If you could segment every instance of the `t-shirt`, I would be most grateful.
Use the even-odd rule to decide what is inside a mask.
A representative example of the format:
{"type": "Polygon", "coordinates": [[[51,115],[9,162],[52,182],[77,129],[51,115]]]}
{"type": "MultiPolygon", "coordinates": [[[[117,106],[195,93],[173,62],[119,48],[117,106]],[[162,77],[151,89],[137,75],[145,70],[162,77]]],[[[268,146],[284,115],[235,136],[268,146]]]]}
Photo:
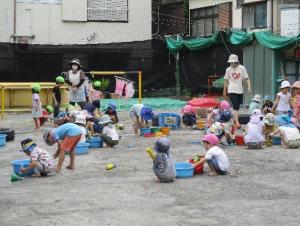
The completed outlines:
{"type": "Polygon", "coordinates": [[[84,110],[86,110],[90,115],[94,115],[94,111],[97,109],[94,105],[90,104],[89,104],[85,106],[84,110]]]}
{"type": "Polygon", "coordinates": [[[130,118],[136,117],[136,116],[140,117],[141,115],[142,108],[146,106],[142,104],[137,104],[133,105],[130,109],[130,118]]]}
{"type": "Polygon", "coordinates": [[[103,129],[103,134],[105,134],[110,137],[112,137],[110,138],[114,141],[118,141],[119,140],[119,136],[114,126],[110,125],[111,126],[105,126],[103,129]]]}
{"type": "Polygon", "coordinates": [[[33,93],[32,96],[32,108],[37,110],[41,110],[41,105],[40,98],[39,94],[35,93],[33,93]]]}
{"type": "Polygon", "coordinates": [[[225,153],[221,148],[217,146],[214,146],[208,150],[205,156],[206,159],[211,160],[214,156],[217,160],[219,165],[220,170],[225,171],[227,171],[229,167],[229,161],[226,154],[225,153]]]}
{"type": "Polygon", "coordinates": [[[261,107],[262,106],[258,103],[254,101],[250,103],[249,107],[249,111],[248,111],[251,115],[253,111],[257,109],[260,109],[261,107]]]}
{"type": "Polygon", "coordinates": [[[61,103],[61,95],[60,88],[57,86],[55,86],[52,91],[53,92],[58,103],[61,103]]]}
{"type": "Polygon", "coordinates": [[[247,129],[248,129],[247,133],[244,138],[245,139],[245,143],[254,142],[261,142],[265,141],[265,139],[263,135],[263,128],[264,124],[263,121],[260,121],[256,123],[252,123],[251,120],[247,125],[247,129]]]}
{"type": "Polygon", "coordinates": [[[244,92],[243,85],[243,80],[248,78],[248,75],[246,70],[244,66],[240,65],[236,66],[238,67],[231,67],[231,66],[226,69],[226,73],[224,79],[228,80],[228,93],[244,94],[242,93],[244,92]]]}
{"type": "Polygon", "coordinates": [[[77,136],[82,134],[81,129],[80,127],[72,123],[67,123],[60,126],[52,131],[53,137],[56,141],[58,140],[62,140],[67,136],[77,136]]]}
{"type": "Polygon", "coordinates": [[[82,134],[81,139],[79,142],[80,143],[85,143],[86,141],[87,131],[85,127],[81,126],[79,126],[81,130],[82,134]]]}
{"type": "Polygon", "coordinates": [[[36,147],[31,151],[30,155],[30,159],[33,161],[36,161],[44,168],[39,170],[46,171],[50,171],[54,169],[54,161],[49,152],[46,151],[38,147],[36,147]]]}
{"type": "Polygon", "coordinates": [[[286,111],[291,111],[290,103],[291,95],[290,93],[284,94],[281,92],[277,93],[277,97],[278,95],[280,98],[280,99],[277,106],[276,110],[279,111],[288,112],[286,111]]]}

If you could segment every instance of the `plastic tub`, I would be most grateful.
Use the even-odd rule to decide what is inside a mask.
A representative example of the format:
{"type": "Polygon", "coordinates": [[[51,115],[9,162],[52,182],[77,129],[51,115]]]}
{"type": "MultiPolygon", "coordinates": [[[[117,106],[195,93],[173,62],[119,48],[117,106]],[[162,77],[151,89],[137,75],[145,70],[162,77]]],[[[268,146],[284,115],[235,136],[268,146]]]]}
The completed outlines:
{"type": "Polygon", "coordinates": [[[272,138],[272,144],[275,145],[281,145],[281,137],[275,136],[273,137],[272,138]]]}
{"type": "Polygon", "coordinates": [[[194,174],[199,174],[203,173],[204,165],[205,164],[198,164],[198,162],[195,162],[194,159],[190,159],[192,160],[189,160],[189,164],[190,162],[194,167],[194,174]]]}
{"type": "Polygon", "coordinates": [[[28,159],[24,159],[20,160],[15,160],[10,163],[14,166],[13,167],[14,173],[20,176],[29,176],[33,174],[34,173],[33,169],[29,170],[26,174],[20,173],[20,169],[23,168],[28,167],[30,163],[30,160],[28,159]]]}
{"type": "Polygon", "coordinates": [[[151,133],[153,133],[160,132],[160,128],[158,127],[154,127],[152,128],[151,129],[151,133]]]}
{"type": "Polygon", "coordinates": [[[245,144],[244,140],[244,136],[242,135],[236,135],[235,137],[235,141],[237,145],[242,146],[246,145],[245,144]]]}
{"type": "Polygon", "coordinates": [[[76,156],[77,155],[89,154],[88,153],[88,149],[90,144],[88,143],[78,143],[75,149],[76,156]]]}
{"type": "Polygon", "coordinates": [[[5,134],[0,134],[0,146],[5,146],[6,144],[6,139],[7,135],[5,134]]]}
{"type": "Polygon", "coordinates": [[[166,136],[168,136],[170,132],[170,128],[168,127],[163,127],[159,130],[166,136]]]}
{"type": "Polygon", "coordinates": [[[194,173],[194,167],[191,163],[185,162],[177,162],[176,164],[175,162],[176,173],[177,171],[177,176],[175,177],[180,178],[192,177],[194,173]]]}
{"type": "Polygon", "coordinates": [[[96,137],[96,136],[94,137],[90,137],[92,138],[88,141],[86,142],[89,144],[89,148],[102,148],[103,146],[103,142],[101,138],[100,137],[96,137]]]}
{"type": "Polygon", "coordinates": [[[140,136],[144,136],[144,134],[150,134],[151,133],[151,129],[149,128],[141,128],[140,131],[140,136]]]}

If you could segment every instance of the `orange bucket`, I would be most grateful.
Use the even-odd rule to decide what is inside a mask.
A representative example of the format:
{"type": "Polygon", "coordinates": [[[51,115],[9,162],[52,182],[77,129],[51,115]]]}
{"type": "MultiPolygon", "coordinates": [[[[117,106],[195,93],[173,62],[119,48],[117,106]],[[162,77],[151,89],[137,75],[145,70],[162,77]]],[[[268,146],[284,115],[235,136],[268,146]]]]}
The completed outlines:
{"type": "Polygon", "coordinates": [[[245,144],[244,140],[244,136],[242,135],[236,135],[235,138],[236,144],[240,146],[244,146],[245,144]]]}
{"type": "Polygon", "coordinates": [[[198,119],[197,124],[198,129],[205,129],[205,122],[206,124],[205,120],[199,120],[198,119]]]}
{"type": "Polygon", "coordinates": [[[168,127],[163,127],[159,130],[164,134],[162,135],[168,136],[170,132],[170,128],[168,127]]]}

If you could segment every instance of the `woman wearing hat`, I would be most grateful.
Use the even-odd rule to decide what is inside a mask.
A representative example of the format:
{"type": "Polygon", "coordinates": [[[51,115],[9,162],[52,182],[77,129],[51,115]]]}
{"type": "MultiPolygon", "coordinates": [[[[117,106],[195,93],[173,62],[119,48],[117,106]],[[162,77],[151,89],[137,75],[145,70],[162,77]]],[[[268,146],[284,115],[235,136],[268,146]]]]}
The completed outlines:
{"type": "Polygon", "coordinates": [[[69,86],[69,103],[74,106],[75,106],[76,102],[82,109],[84,107],[86,100],[85,85],[84,87],[85,77],[84,73],[81,69],[81,65],[79,59],[72,59],[72,61],[70,61],[71,70],[68,71],[66,75],[66,81],[65,81],[69,86]]]}
{"type": "Polygon", "coordinates": [[[233,113],[235,122],[237,127],[240,127],[238,120],[238,111],[240,108],[240,106],[243,102],[244,85],[244,81],[247,81],[248,93],[251,93],[251,85],[249,77],[245,67],[239,64],[238,56],[234,54],[230,54],[228,62],[231,66],[226,69],[226,73],[224,79],[224,87],[223,94],[225,98],[228,95],[231,102],[233,106],[233,113]]]}

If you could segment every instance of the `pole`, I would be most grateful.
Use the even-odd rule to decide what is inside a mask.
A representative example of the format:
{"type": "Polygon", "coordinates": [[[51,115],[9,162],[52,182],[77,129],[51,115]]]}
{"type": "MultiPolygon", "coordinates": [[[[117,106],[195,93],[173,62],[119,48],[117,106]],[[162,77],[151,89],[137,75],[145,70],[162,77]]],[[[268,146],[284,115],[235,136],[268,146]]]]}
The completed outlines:
{"type": "Polygon", "coordinates": [[[141,105],[142,101],[142,71],[139,71],[138,74],[138,88],[139,86],[138,90],[139,88],[138,100],[141,105]]]}
{"type": "MultiPolygon", "coordinates": [[[[176,75],[176,95],[179,97],[181,95],[180,88],[180,79],[179,64],[179,52],[177,52],[176,57],[176,73],[175,71],[176,75]]],[[[177,34],[177,43],[179,40],[179,34],[177,34]]]]}
{"type": "Polygon", "coordinates": [[[5,91],[4,93],[5,90],[3,85],[1,88],[2,101],[1,99],[2,103],[1,110],[1,118],[4,119],[5,104],[5,91]]]}

